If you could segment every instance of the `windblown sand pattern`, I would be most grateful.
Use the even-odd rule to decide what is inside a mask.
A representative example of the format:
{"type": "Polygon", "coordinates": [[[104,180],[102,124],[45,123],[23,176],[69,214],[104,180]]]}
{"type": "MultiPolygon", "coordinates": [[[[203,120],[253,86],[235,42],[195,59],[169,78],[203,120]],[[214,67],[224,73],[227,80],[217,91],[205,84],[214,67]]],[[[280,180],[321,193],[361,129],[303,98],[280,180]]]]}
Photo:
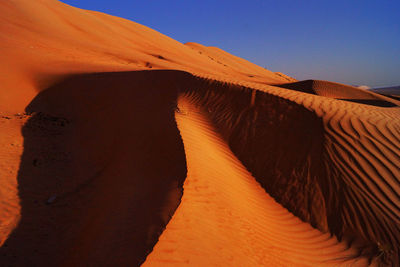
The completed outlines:
{"type": "Polygon", "coordinates": [[[141,25],[104,14],[73,8],[54,0],[0,2],[0,37],[0,66],[2,87],[0,93],[0,266],[80,266],[84,265],[113,266],[355,266],[382,265],[397,266],[400,261],[400,183],[400,102],[395,98],[327,81],[297,81],[287,75],[272,72],[216,48],[190,43],[184,45],[141,25]]]}
{"type": "Polygon", "coordinates": [[[233,154],[224,140],[217,133],[208,119],[209,115],[207,110],[202,110],[196,105],[197,101],[191,96],[184,96],[179,99],[179,112],[176,116],[185,146],[188,166],[188,174],[184,186],[184,193],[181,204],[143,266],[173,266],[190,265],[215,266],[227,265],[238,266],[294,266],[367,265],[367,259],[358,259],[356,250],[348,247],[344,242],[340,243],[328,234],[324,234],[314,229],[291,214],[269,196],[233,154]]]}
{"type": "MultiPolygon", "coordinates": [[[[209,111],[218,110],[211,116],[227,138],[232,149],[256,178],[265,178],[259,181],[281,203],[299,217],[323,230],[329,230],[340,238],[344,237],[353,242],[359,242],[360,253],[364,255],[378,255],[394,263],[398,261],[399,228],[398,199],[400,170],[399,151],[399,108],[385,108],[348,102],[324,97],[307,97],[292,91],[278,91],[271,88],[254,85],[254,87],[296,102],[314,113],[314,118],[292,104],[288,104],[282,99],[275,100],[271,95],[256,93],[255,104],[252,110],[250,95],[236,92],[224,95],[222,88],[205,92],[201,102],[207,106],[209,111]],[[289,117],[290,126],[285,126],[285,116],[289,117]],[[285,128],[297,133],[294,135],[285,133],[285,128]],[[285,155],[285,151],[296,151],[296,156],[291,153],[285,155]],[[262,106],[264,112],[257,111],[257,106],[262,106]],[[278,140],[277,144],[269,142],[264,140],[278,140]],[[290,162],[286,166],[280,162],[290,162]],[[302,125],[296,126],[299,119],[302,125]],[[266,150],[270,154],[265,158],[266,150]],[[279,114],[279,119],[273,113],[279,114]],[[319,123],[315,118],[321,118],[319,123]],[[241,103],[238,99],[244,99],[241,103]]],[[[351,92],[347,91],[348,96],[356,95],[351,92]]],[[[396,106],[396,101],[392,101],[392,106],[396,106]]],[[[197,88],[195,92],[203,92],[197,88]]]]}

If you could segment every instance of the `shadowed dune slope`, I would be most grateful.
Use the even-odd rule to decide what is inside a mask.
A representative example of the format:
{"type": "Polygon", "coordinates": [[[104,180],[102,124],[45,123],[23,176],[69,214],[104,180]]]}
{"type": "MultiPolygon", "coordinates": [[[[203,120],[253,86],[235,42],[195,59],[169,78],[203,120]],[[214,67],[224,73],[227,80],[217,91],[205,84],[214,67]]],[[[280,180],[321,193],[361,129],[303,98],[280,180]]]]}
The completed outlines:
{"type": "MultiPolygon", "coordinates": [[[[329,249],[329,257],[321,256],[320,260],[355,260],[363,258],[372,262],[376,259],[388,263],[397,261],[399,252],[398,195],[399,128],[395,121],[387,119],[399,112],[397,108],[375,108],[374,115],[385,123],[378,135],[370,133],[380,128],[370,129],[367,106],[318,96],[311,99],[305,94],[270,86],[255,89],[194,76],[186,72],[160,70],[118,73],[104,73],[74,76],[44,91],[26,109],[33,114],[23,128],[24,140],[24,151],[18,176],[18,189],[21,202],[21,221],[1,249],[0,261],[12,263],[46,263],[71,265],[88,262],[126,264],[141,263],[150,251],[180,201],[182,184],[186,173],[183,147],[174,120],[174,116],[178,95],[185,94],[195,106],[199,106],[203,115],[213,126],[207,131],[221,139],[243,165],[269,194],[281,205],[306,223],[321,231],[316,233],[331,232],[344,242],[329,249]],[[365,119],[359,116],[354,122],[356,112],[364,112],[365,119]],[[321,117],[318,113],[324,112],[328,106],[332,110],[321,117]],[[383,245],[386,249],[384,256],[380,255],[383,245]],[[346,243],[353,247],[346,251],[346,243]]],[[[289,256],[313,265],[316,256],[298,252],[300,240],[284,253],[271,254],[271,263],[289,256]]],[[[290,235],[291,231],[302,231],[303,227],[273,228],[279,222],[277,218],[269,222],[260,220],[260,231],[270,231],[279,236],[290,235]]],[[[273,246],[275,241],[266,235],[257,245],[268,243],[273,246]]],[[[219,200],[234,206],[243,201],[223,198],[219,200]]],[[[186,144],[186,153],[196,153],[196,145],[186,144]]],[[[182,223],[183,231],[192,232],[191,224],[182,223]]],[[[225,226],[232,224],[232,220],[222,217],[225,226]]],[[[257,214],[251,214],[252,207],[248,207],[248,220],[257,214]]],[[[179,114],[192,113],[178,108],[179,114]]],[[[190,194],[182,200],[192,201],[190,194]]],[[[262,204],[255,204],[258,210],[263,208],[262,204]]],[[[202,178],[201,167],[196,175],[202,178]]],[[[201,186],[194,191],[202,192],[201,186]]],[[[220,164],[221,172],[226,167],[220,164]]]]}
{"type": "Polygon", "coordinates": [[[0,1],[0,158],[0,266],[24,266],[135,265],[193,264],[222,265],[233,261],[246,265],[291,265],[352,264],[361,266],[378,264],[394,266],[400,262],[400,103],[396,99],[353,87],[325,81],[296,81],[288,76],[270,71],[218,49],[193,43],[183,44],[146,27],[120,18],[72,7],[55,0],[0,1]]]}
{"type": "MultiPolygon", "coordinates": [[[[184,94],[178,101],[179,111],[175,114],[184,143],[188,167],[188,175],[184,184],[184,192],[181,203],[153,251],[142,266],[308,266],[364,266],[368,264],[367,258],[358,258],[357,249],[347,247],[345,242],[339,243],[335,238],[314,229],[291,214],[268,195],[234,155],[225,141],[213,126],[209,118],[209,111],[199,105],[194,94],[184,94]]],[[[274,152],[266,147],[262,147],[265,153],[274,152]]],[[[264,130],[271,127],[263,126],[264,130]]],[[[275,188],[269,187],[269,191],[275,188]]],[[[248,149],[254,150],[253,146],[248,149]]]]}
{"type": "MultiPolygon", "coordinates": [[[[400,107],[383,107],[360,104],[312,95],[305,97],[303,93],[289,90],[278,93],[283,97],[302,105],[308,109],[313,111],[323,120],[325,153],[323,158],[329,180],[330,193],[324,197],[332,198],[327,209],[331,214],[327,214],[329,229],[338,236],[359,236],[368,241],[381,260],[391,265],[399,263],[399,200],[400,185],[399,181],[400,173],[400,107]]],[[[264,88],[266,92],[275,92],[271,89],[264,88]]]]}
{"type": "Polygon", "coordinates": [[[100,265],[135,266],[142,262],[155,243],[159,235],[179,203],[186,171],[185,157],[183,147],[174,117],[174,108],[177,96],[177,90],[170,81],[175,76],[168,73],[145,72],[137,72],[93,74],[82,76],[76,76],[52,87],[38,95],[26,110],[32,114],[22,130],[24,138],[24,149],[18,174],[18,191],[21,207],[21,221],[0,250],[0,265],[5,266],[64,266],[100,265]]]}
{"type": "Polygon", "coordinates": [[[199,87],[192,91],[194,99],[209,111],[209,115],[235,154],[253,175],[276,200],[295,214],[323,231],[329,231],[339,238],[354,241],[361,254],[372,258],[379,255],[381,262],[398,263],[400,230],[399,226],[400,158],[400,111],[398,107],[385,108],[353,103],[319,96],[312,96],[294,91],[254,85],[256,89],[263,90],[267,94],[244,87],[231,86],[231,90],[216,81],[215,85],[199,87]]]}

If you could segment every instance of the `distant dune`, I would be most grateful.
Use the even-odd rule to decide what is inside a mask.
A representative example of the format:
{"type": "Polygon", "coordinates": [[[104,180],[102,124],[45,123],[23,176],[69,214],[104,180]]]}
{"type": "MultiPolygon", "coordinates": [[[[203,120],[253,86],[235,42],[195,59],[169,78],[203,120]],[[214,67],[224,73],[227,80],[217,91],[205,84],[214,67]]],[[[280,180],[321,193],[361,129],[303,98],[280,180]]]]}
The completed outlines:
{"type": "Polygon", "coordinates": [[[400,102],[392,91],[367,90],[332,82],[314,80],[300,81],[279,72],[273,72],[216,48],[193,43],[183,44],[137,23],[97,12],[78,9],[54,0],[16,0],[0,2],[0,208],[0,266],[334,266],[398,266],[400,259],[400,102]]]}
{"type": "Polygon", "coordinates": [[[376,88],[371,89],[371,91],[379,94],[387,96],[393,98],[397,100],[400,100],[400,86],[396,86],[392,87],[376,88]]]}
{"type": "Polygon", "coordinates": [[[329,97],[342,100],[355,102],[385,107],[394,107],[398,105],[392,102],[389,98],[384,96],[380,94],[375,94],[368,90],[332,82],[327,81],[311,80],[307,80],[303,81],[275,85],[280,87],[294,90],[306,93],[329,97]]]}

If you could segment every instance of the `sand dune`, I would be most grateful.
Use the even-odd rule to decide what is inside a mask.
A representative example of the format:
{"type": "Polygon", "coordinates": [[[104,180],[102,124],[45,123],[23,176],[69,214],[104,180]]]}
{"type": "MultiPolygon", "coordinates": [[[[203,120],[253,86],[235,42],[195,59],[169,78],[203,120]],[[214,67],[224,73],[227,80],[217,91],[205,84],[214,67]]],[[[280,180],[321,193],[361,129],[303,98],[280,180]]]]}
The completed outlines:
{"type": "Polygon", "coordinates": [[[17,0],[0,2],[0,82],[2,86],[0,93],[0,265],[10,266],[41,265],[152,266],[177,265],[206,266],[337,266],[398,265],[400,242],[400,101],[358,88],[326,81],[298,81],[284,74],[270,71],[218,49],[194,43],[182,44],[142,25],[101,13],[77,9],[53,0],[17,0]]]}
{"type": "Polygon", "coordinates": [[[149,28],[131,21],[97,12],[83,10],[66,5],[56,0],[16,0],[0,2],[0,41],[1,45],[0,66],[2,90],[0,92],[0,109],[12,112],[22,112],[37,92],[48,87],[56,80],[70,74],[97,72],[155,69],[174,69],[199,72],[207,74],[218,74],[224,77],[231,77],[233,72],[239,79],[252,81],[254,75],[264,82],[287,82],[287,80],[276,74],[244,60],[224,54],[222,58],[235,58],[228,63],[220,64],[215,60],[199,53],[193,49],[149,28]],[[235,61],[234,69],[228,65],[235,61]]]}
{"type": "Polygon", "coordinates": [[[234,155],[225,142],[216,132],[208,118],[208,112],[197,107],[194,95],[190,97],[183,96],[179,100],[177,118],[178,124],[185,146],[188,168],[188,173],[184,186],[184,193],[181,204],[143,266],[178,266],[185,265],[208,266],[293,266],[367,265],[367,259],[357,259],[357,251],[348,247],[343,243],[339,243],[328,234],[324,234],[314,229],[291,214],[268,195],[234,155]]]}
{"type": "Polygon", "coordinates": [[[2,248],[0,262],[21,266],[31,263],[38,265],[78,265],[83,263],[100,264],[137,265],[154,245],[160,232],[166,224],[179,202],[182,184],[186,174],[186,165],[182,142],[175,124],[173,104],[177,96],[176,90],[165,86],[150,73],[137,72],[79,76],[52,87],[37,96],[27,109],[32,114],[22,129],[24,140],[24,149],[18,174],[18,191],[21,208],[21,220],[2,248]],[[140,90],[131,91],[133,81],[140,90]],[[109,94],[109,88],[113,88],[113,93],[109,94]]]}
{"type": "Polygon", "coordinates": [[[370,89],[370,91],[371,91],[388,97],[393,98],[400,101],[400,86],[395,86],[393,87],[378,88],[370,89]]]}
{"type": "Polygon", "coordinates": [[[298,82],[281,84],[277,86],[302,92],[338,99],[355,102],[374,105],[386,107],[390,107],[397,106],[399,102],[392,103],[393,99],[387,97],[379,94],[376,94],[371,91],[337,83],[327,81],[313,80],[307,80],[298,82]]]}

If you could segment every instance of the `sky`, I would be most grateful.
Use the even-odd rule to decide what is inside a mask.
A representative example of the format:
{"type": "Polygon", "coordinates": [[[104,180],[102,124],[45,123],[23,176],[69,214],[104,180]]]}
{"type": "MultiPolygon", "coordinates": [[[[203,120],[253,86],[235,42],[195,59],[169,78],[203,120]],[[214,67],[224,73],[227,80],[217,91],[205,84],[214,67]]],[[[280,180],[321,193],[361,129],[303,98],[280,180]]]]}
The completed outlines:
{"type": "Polygon", "coordinates": [[[278,71],[294,77],[299,80],[308,79],[320,79],[355,85],[367,85],[373,87],[380,87],[400,85],[400,0],[392,0],[261,0],[126,0],[61,0],[63,2],[79,8],[99,11],[131,20],[156,30],[182,43],[195,42],[208,46],[216,46],[226,51],[273,71],[278,71]]]}

